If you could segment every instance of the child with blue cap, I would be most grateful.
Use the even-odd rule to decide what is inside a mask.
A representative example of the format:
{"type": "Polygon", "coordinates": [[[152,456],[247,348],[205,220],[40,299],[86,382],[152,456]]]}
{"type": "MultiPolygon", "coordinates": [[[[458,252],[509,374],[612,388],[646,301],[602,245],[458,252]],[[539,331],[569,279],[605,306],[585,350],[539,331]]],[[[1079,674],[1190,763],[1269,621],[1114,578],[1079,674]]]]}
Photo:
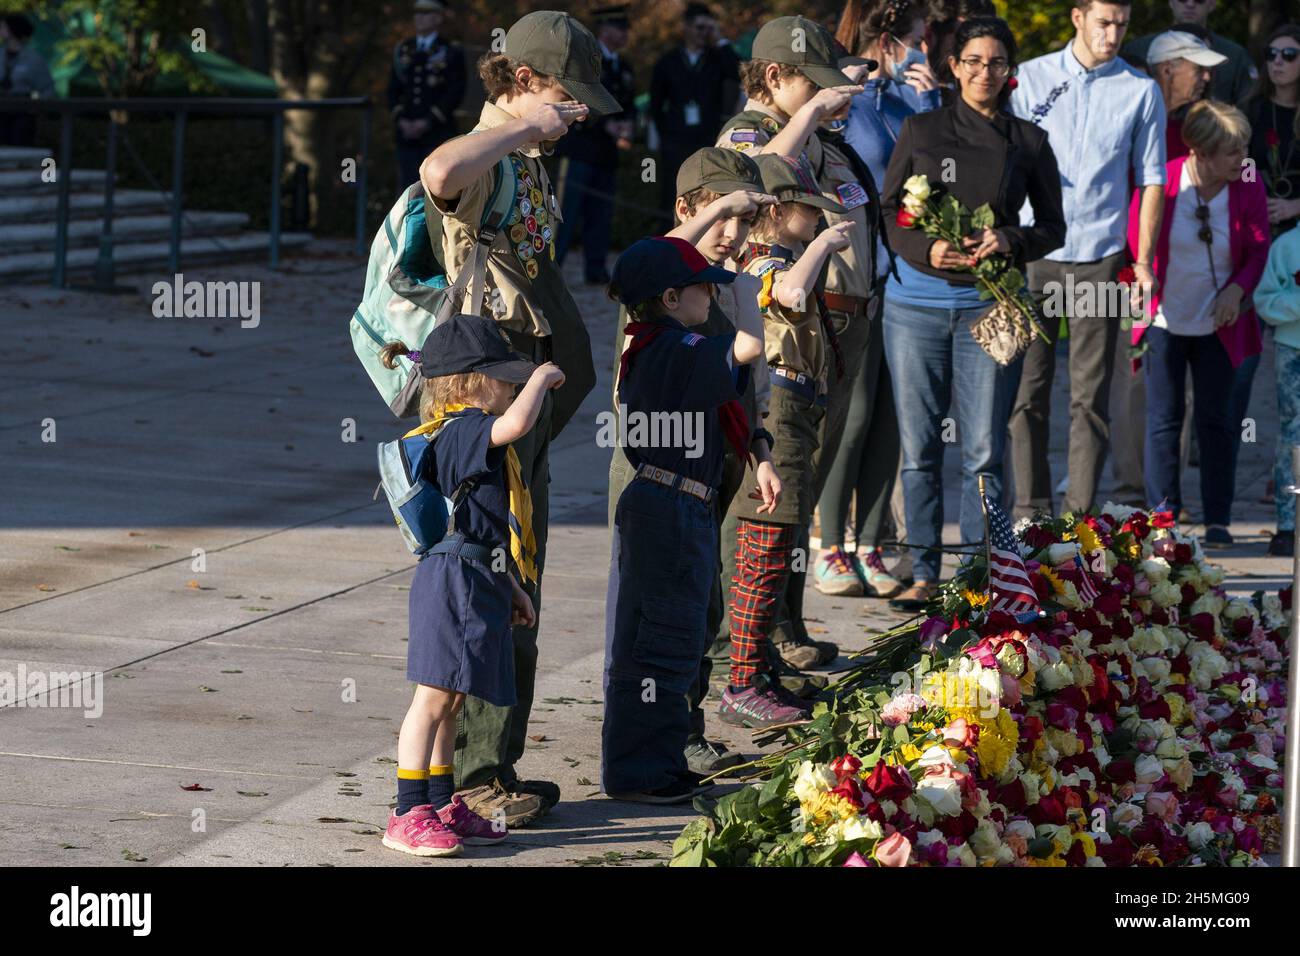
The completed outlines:
{"type": "MultiPolygon", "coordinates": [[[[757,300],[759,281],[712,265],[686,239],[662,237],[641,240],[628,247],[615,264],[610,291],[631,313],[619,379],[619,402],[625,408],[626,438],[620,437],[621,451],[637,471],[617,502],[607,615],[602,742],[602,788],[611,799],[660,804],[688,802],[700,789],[700,778],[689,771],[684,751],[690,730],[688,693],[706,647],[709,599],[718,557],[717,517],[713,504],[723,473],[724,441],[748,459],[753,429],[739,403],[750,363],[764,354],[763,330],[757,310],[741,310],[735,331],[706,337],[690,331],[708,319],[713,284],[745,284],[744,296],[757,300]]],[[[774,474],[765,468],[752,496],[775,505],[774,474]]]]}

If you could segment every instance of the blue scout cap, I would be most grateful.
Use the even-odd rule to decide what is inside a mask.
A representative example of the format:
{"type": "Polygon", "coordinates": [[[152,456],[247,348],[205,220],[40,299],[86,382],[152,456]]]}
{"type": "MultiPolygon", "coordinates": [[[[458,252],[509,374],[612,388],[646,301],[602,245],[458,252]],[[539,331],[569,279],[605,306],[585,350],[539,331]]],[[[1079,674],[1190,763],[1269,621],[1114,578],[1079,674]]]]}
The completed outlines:
{"type": "Polygon", "coordinates": [[[513,350],[495,322],[479,315],[458,314],[436,325],[426,338],[420,351],[420,371],[427,378],[477,371],[497,380],[515,384],[527,382],[537,365],[513,350]]]}
{"type": "Polygon", "coordinates": [[[616,259],[610,284],[611,291],[623,305],[635,305],[655,298],[668,289],[704,283],[728,284],[734,281],[736,273],[710,264],[696,248],[684,239],[672,237],[655,237],[637,240],[616,259]]]}

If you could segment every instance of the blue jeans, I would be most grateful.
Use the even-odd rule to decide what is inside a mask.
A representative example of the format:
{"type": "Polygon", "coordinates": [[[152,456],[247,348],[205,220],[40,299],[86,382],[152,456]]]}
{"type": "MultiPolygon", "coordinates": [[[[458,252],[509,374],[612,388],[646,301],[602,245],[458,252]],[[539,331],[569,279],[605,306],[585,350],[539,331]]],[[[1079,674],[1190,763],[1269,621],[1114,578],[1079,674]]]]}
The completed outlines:
{"type": "Polygon", "coordinates": [[[1144,469],[1148,503],[1154,507],[1166,499],[1176,515],[1183,506],[1179,441],[1185,409],[1184,383],[1187,370],[1191,370],[1193,389],[1193,419],[1200,451],[1200,482],[1205,524],[1229,525],[1235,489],[1235,467],[1241,424],[1233,399],[1236,379],[1231,362],[1217,335],[1180,336],[1159,328],[1150,328],[1146,334],[1150,347],[1142,362],[1146,368],[1147,409],[1144,469]]]}
{"type": "Polygon", "coordinates": [[[556,236],[556,260],[562,265],[576,230],[581,231],[585,277],[589,279],[600,277],[606,272],[606,258],[611,242],[613,213],[614,209],[612,195],[616,185],[615,168],[598,166],[569,158],[565,164],[561,213],[562,217],[556,236]]]}
{"type": "Polygon", "coordinates": [[[1275,347],[1276,388],[1279,420],[1279,429],[1274,472],[1277,529],[1283,531],[1296,529],[1296,497],[1286,490],[1299,477],[1292,474],[1291,446],[1300,445],[1300,350],[1278,343],[1275,347]]]}
{"type": "Polygon", "coordinates": [[[897,411],[902,451],[902,478],[908,543],[913,549],[913,574],[916,581],[938,582],[940,572],[943,517],[943,462],[946,441],[956,437],[948,418],[950,408],[954,409],[962,456],[961,535],[964,543],[981,543],[984,538],[984,521],[978,479],[983,474],[990,499],[1001,502],[1007,425],[1019,381],[1020,361],[1006,368],[999,367],[977,344],[969,331],[974,320],[988,307],[945,309],[901,304],[886,296],[884,311],[885,346],[897,411]]]}
{"type": "Polygon", "coordinates": [[[663,788],[688,771],[684,751],[691,731],[690,693],[699,676],[701,661],[707,647],[708,608],[718,561],[718,527],[714,505],[638,477],[623,490],[617,506],[606,612],[606,647],[604,674],[604,722],[602,728],[602,785],[606,793],[624,793],[663,788]]]}

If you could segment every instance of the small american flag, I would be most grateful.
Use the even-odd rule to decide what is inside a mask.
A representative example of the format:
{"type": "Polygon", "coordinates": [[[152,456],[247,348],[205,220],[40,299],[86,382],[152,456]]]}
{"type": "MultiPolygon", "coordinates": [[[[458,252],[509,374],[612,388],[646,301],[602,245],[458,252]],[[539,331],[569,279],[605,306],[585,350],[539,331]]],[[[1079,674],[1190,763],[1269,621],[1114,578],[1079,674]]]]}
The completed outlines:
{"type": "Polygon", "coordinates": [[[1076,555],[1074,561],[1078,574],[1077,592],[1083,601],[1090,604],[1099,596],[1099,592],[1093,582],[1092,578],[1082,557],[1076,555]]]}
{"type": "Polygon", "coordinates": [[[990,609],[996,611],[1004,611],[1029,619],[1038,616],[1039,610],[1037,595],[1030,580],[1019,545],[1012,532],[1008,517],[997,504],[985,494],[983,500],[989,526],[989,569],[990,609]]]}

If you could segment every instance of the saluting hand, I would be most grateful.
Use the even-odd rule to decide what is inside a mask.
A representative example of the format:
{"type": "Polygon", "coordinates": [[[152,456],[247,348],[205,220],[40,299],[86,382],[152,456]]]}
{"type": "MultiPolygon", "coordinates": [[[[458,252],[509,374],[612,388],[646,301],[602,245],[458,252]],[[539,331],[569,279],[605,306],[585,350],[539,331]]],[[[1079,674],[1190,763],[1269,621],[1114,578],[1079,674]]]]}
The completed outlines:
{"type": "Polygon", "coordinates": [[[839,251],[848,247],[852,240],[851,233],[857,224],[852,220],[844,220],[829,227],[818,234],[815,241],[821,241],[832,252],[839,251]]]}
{"type": "Polygon", "coordinates": [[[553,362],[548,362],[541,365],[532,373],[532,377],[540,381],[544,390],[557,389],[565,383],[565,376],[562,370],[553,362]]]}
{"type": "Polygon", "coordinates": [[[573,122],[585,119],[589,111],[587,105],[572,101],[558,103],[544,104],[536,109],[527,117],[533,133],[531,141],[540,142],[557,139],[565,133],[573,122]]]}
{"type": "Polygon", "coordinates": [[[862,92],[864,87],[860,85],[843,85],[821,89],[809,102],[819,118],[823,120],[836,117],[840,113],[847,111],[852,96],[862,92]]]}
{"type": "Polygon", "coordinates": [[[751,190],[736,190],[721,197],[716,201],[723,218],[741,217],[751,215],[765,206],[775,205],[778,201],[773,195],[751,190]]]}

